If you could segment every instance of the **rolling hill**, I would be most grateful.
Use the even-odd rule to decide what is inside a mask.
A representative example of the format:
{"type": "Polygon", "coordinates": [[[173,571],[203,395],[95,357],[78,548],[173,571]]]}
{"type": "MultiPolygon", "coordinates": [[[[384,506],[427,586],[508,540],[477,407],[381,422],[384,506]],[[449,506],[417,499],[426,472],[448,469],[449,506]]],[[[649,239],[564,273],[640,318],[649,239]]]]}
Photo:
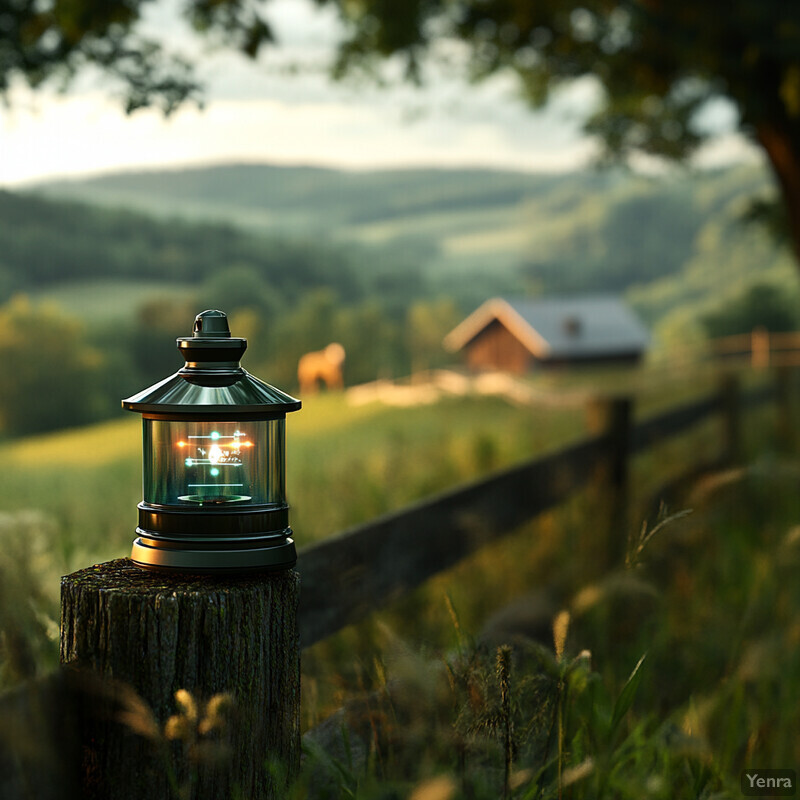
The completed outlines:
{"type": "Polygon", "coordinates": [[[423,169],[365,172],[255,164],[242,164],[178,170],[111,174],[93,178],[44,184],[34,189],[41,196],[135,210],[163,219],[232,225],[250,233],[379,249],[362,259],[360,268],[393,273],[402,283],[411,263],[421,272],[420,295],[453,295],[463,307],[474,306],[488,295],[513,292],[544,293],[611,291],[624,293],[652,325],[676,310],[696,314],[756,281],[774,282],[796,292],[795,269],[787,253],[778,250],[764,233],[739,221],[752,195],[770,193],[770,181],[762,169],[743,167],[655,179],[614,171],[549,175],[478,169],[423,169]]]}

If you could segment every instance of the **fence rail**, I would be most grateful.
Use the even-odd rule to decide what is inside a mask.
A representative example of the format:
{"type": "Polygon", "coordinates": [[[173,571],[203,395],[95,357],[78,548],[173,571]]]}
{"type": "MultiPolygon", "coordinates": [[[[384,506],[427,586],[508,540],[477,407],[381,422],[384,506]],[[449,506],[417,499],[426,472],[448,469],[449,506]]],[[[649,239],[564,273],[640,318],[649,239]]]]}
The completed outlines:
{"type": "Polygon", "coordinates": [[[396,598],[459,561],[485,544],[504,535],[540,513],[561,503],[579,487],[586,483],[606,454],[605,437],[597,436],[549,455],[444,493],[395,513],[389,514],[300,551],[298,564],[302,579],[299,619],[302,646],[306,647],[334,633],[347,624],[363,618],[377,606],[396,598]]]}
{"type": "MultiPolygon", "coordinates": [[[[724,432],[723,450],[726,457],[737,451],[739,406],[755,407],[775,397],[774,385],[758,387],[738,395],[736,381],[729,381],[717,392],[632,425],[628,414],[610,414],[608,418],[628,422],[548,454],[381,517],[300,551],[298,568],[302,576],[299,623],[302,648],[322,640],[404,594],[487,544],[508,534],[545,511],[559,505],[588,484],[602,465],[622,460],[684,432],[716,414],[723,414],[724,432]]],[[[630,402],[620,398],[610,400],[610,405],[630,402]]],[[[616,472],[624,481],[625,469],[616,472]]]]}

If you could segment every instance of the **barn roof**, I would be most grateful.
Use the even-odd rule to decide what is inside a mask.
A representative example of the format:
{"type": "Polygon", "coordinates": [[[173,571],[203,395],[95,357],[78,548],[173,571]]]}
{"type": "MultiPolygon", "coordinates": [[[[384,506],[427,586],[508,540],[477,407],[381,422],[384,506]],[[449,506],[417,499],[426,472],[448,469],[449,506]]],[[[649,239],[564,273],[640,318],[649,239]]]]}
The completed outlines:
{"type": "Polygon", "coordinates": [[[463,348],[489,324],[496,318],[538,358],[578,358],[644,351],[649,341],[648,331],[636,316],[618,297],[611,295],[588,295],[584,296],[558,297],[533,300],[504,298],[495,298],[487,301],[455,328],[445,339],[445,347],[454,351],[463,348]]]}

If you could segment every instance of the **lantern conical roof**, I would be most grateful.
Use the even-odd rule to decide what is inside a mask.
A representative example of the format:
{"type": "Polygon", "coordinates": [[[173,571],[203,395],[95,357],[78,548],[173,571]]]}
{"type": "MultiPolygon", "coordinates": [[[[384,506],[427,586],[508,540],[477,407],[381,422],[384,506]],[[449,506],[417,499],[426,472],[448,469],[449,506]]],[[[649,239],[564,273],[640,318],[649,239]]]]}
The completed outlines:
{"type": "Polygon", "coordinates": [[[123,400],[122,407],[132,411],[155,414],[250,416],[280,416],[299,409],[302,405],[299,400],[251,375],[239,365],[239,361],[247,346],[247,339],[231,336],[226,314],[214,308],[197,315],[192,336],[177,338],[177,345],[186,362],[185,366],[173,375],[123,400]]]}

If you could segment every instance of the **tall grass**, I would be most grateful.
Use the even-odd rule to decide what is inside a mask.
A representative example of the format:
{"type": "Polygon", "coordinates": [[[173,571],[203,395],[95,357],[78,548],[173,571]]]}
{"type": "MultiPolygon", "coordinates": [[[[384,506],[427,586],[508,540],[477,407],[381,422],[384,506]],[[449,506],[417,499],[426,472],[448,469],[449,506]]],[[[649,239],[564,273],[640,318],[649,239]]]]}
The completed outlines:
{"type": "MultiPolygon", "coordinates": [[[[469,636],[456,604],[440,603],[452,637],[441,647],[411,645],[395,631],[403,628],[402,613],[386,614],[373,623],[373,669],[357,648],[351,656],[361,659],[349,691],[339,681],[351,751],[362,753],[328,796],[370,798],[401,796],[446,775],[447,798],[657,798],[738,797],[740,771],[749,767],[793,768],[800,757],[800,622],[800,586],[792,577],[800,562],[800,501],[794,488],[800,475],[800,462],[763,460],[700,482],[685,498],[693,513],[651,520],[637,543],[635,558],[590,582],[550,586],[554,598],[552,628],[534,625],[521,604],[501,632],[512,649],[494,644],[491,625],[469,636]]],[[[567,566],[571,554],[561,550],[561,566],[567,566]]],[[[498,574],[509,561],[501,556],[498,574]]],[[[306,787],[316,785],[308,774],[306,787]]]]}
{"type": "MultiPolygon", "coordinates": [[[[466,398],[446,400],[435,406],[399,410],[379,405],[349,407],[342,395],[324,395],[308,399],[301,413],[290,416],[288,423],[287,486],[296,541],[302,546],[411,501],[581,434],[583,421],[579,410],[547,410],[538,415],[495,398],[466,398]]],[[[0,628],[16,631],[5,638],[25,647],[31,670],[56,663],[59,576],[89,564],[128,555],[136,524],[136,505],[141,499],[141,422],[132,414],[118,420],[10,442],[0,446],[0,457],[5,469],[0,508],[0,556],[3,577],[0,628]],[[38,611],[32,616],[28,611],[32,603],[38,611]]],[[[17,667],[6,671],[7,684],[21,677],[17,667]]],[[[12,658],[8,643],[0,657],[12,658]]]]}
{"type": "MultiPolygon", "coordinates": [[[[774,418],[769,411],[748,418],[748,463],[703,479],[673,498],[673,507],[659,517],[657,488],[666,477],[720,448],[720,427],[714,422],[635,461],[630,531],[634,532],[626,560],[603,572],[591,554],[605,536],[603,499],[586,492],[448,571],[402,601],[303,654],[303,726],[312,729],[328,717],[328,733],[309,736],[306,769],[286,797],[431,798],[658,798],[737,797],[739,771],[745,767],[794,767],[800,760],[800,584],[793,578],[800,563],[800,462],[772,437],[774,418]]],[[[350,409],[336,396],[315,398],[289,420],[289,490],[298,542],[308,541],[583,433],[578,408],[515,409],[498,400],[453,400],[437,406],[399,411],[375,406],[350,409]]],[[[0,450],[7,472],[0,528],[2,679],[6,685],[55,662],[57,575],[93,560],[123,555],[129,547],[139,493],[139,427],[135,419],[6,445],[0,450]]]]}

